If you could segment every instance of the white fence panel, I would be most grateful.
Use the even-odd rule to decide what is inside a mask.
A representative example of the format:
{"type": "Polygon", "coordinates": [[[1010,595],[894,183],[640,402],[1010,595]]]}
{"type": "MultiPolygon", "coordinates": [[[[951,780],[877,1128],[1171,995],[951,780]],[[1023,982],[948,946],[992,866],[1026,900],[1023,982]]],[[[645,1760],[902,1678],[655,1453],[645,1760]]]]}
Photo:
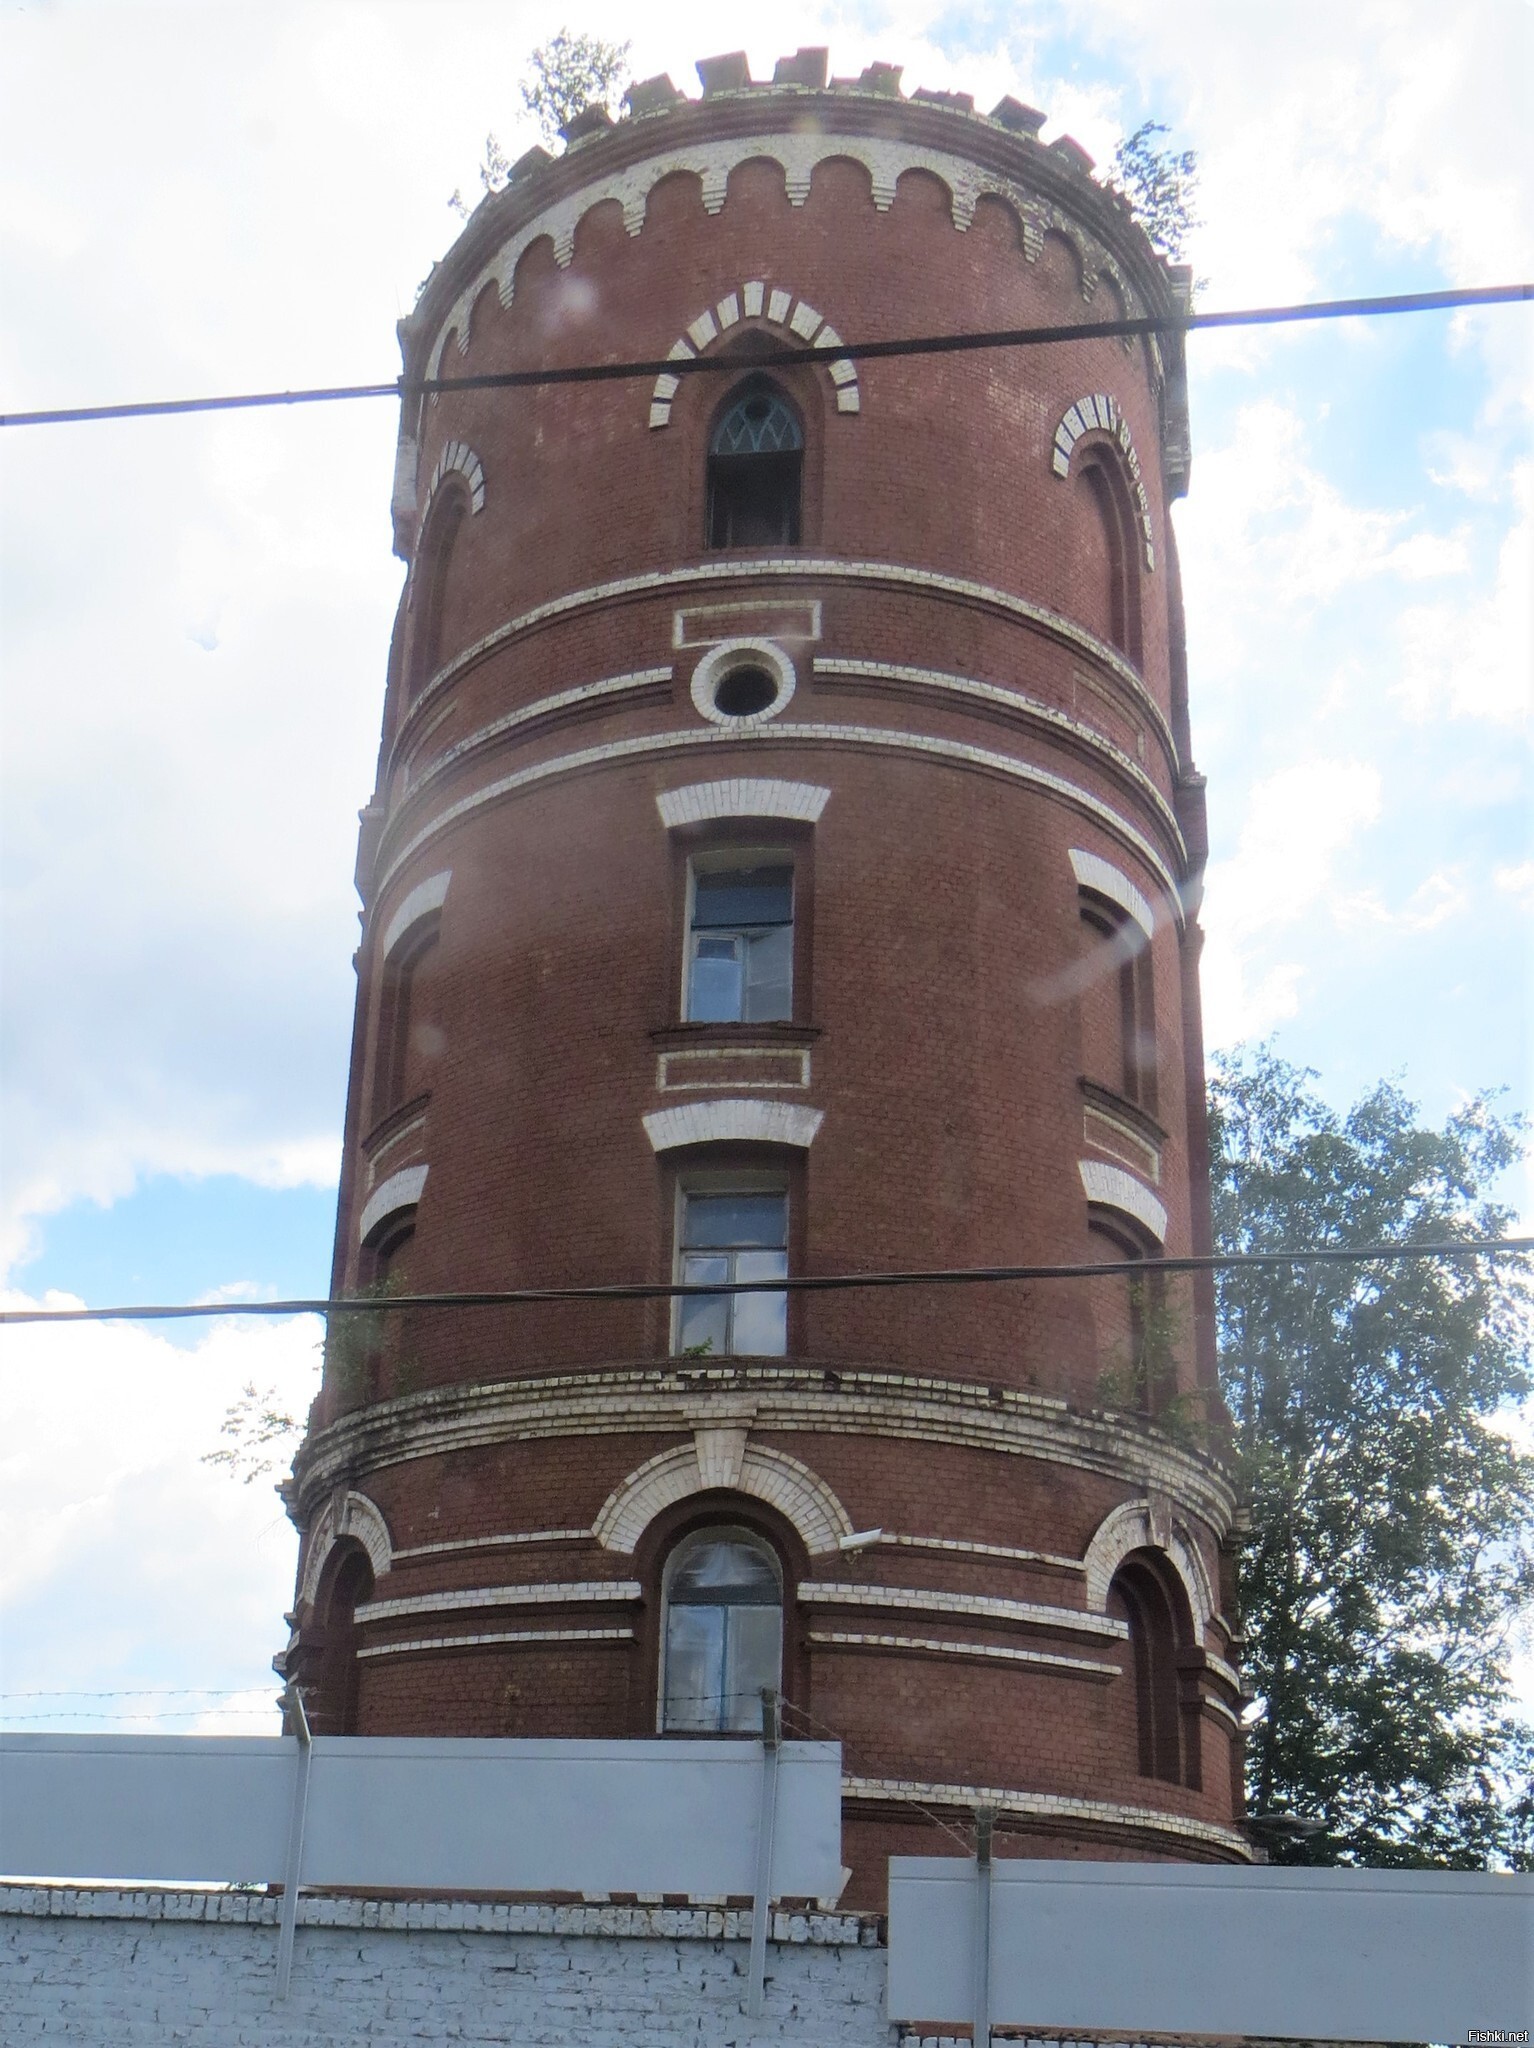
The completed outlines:
{"type": "MultiPolygon", "coordinates": [[[[1534,2023],[1534,1878],[1502,1874],[1004,1861],[993,1864],[990,1997],[991,2022],[1057,2034],[1077,2030],[1246,2035],[1297,2040],[1473,2042],[1476,2029],[1514,2033],[1534,2023]]],[[[899,2020],[962,2024],[975,2013],[977,1866],[955,1858],[891,1860],[889,2016],[899,2020]]]]}
{"type": "MultiPolygon", "coordinates": [[[[312,1746],[300,1881],[306,1885],[468,1890],[753,1894],[763,1772],[763,1747],[754,1741],[578,1741],[316,1738],[312,1746]]],[[[0,1737],[0,1874],[61,1879],[281,1882],[301,1752],[290,1738],[15,1735],[0,1737]]],[[[779,1753],[772,1891],[780,1896],[831,1897],[840,1888],[840,1747],[824,1743],[785,1743],[779,1753]]]]}

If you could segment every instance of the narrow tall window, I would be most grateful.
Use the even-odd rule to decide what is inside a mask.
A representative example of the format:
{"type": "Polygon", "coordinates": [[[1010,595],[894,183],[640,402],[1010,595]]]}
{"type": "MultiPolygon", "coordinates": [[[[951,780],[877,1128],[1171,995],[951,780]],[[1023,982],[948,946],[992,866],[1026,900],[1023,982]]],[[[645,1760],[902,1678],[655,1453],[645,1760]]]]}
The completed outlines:
{"type": "Polygon", "coordinates": [[[1151,946],[1138,926],[1120,910],[1084,893],[1081,902],[1082,932],[1090,974],[1082,998],[1083,1052],[1089,1076],[1153,1115],[1157,1107],[1156,1052],[1151,946]]]}
{"type": "Polygon", "coordinates": [[[708,546],[720,549],[798,545],[804,436],[798,419],[784,397],[766,380],[752,380],[736,394],[717,423],[710,441],[708,473],[708,546]]]}
{"type": "Polygon", "coordinates": [[[761,1690],[781,1684],[783,1594],[778,1561],[766,1543],[740,1529],[711,1529],[688,1538],[673,1555],[666,1571],[661,1726],[667,1732],[754,1732],[761,1728],[761,1690]]]}
{"type": "Polygon", "coordinates": [[[788,1019],[792,1016],[793,868],[787,861],[760,865],[694,868],[687,982],[686,1017],[691,1022],[757,1022],[788,1019]]]}
{"type": "Polygon", "coordinates": [[[783,1356],[786,1350],[787,1294],[773,1291],[734,1293],[726,1291],[734,1282],[779,1280],[787,1276],[787,1191],[781,1188],[719,1192],[683,1191],[677,1279],[684,1285],[718,1286],[721,1292],[680,1297],[677,1307],[676,1352],[705,1351],[711,1355],[783,1356]]]}
{"type": "Polygon", "coordinates": [[[1136,1698],[1139,1775],[1171,1783],[1185,1782],[1177,1660],[1177,1637],[1172,1604],[1151,1565],[1131,1558],[1118,1570],[1110,1590],[1110,1611],[1117,1611],[1128,1624],[1136,1698]]]}
{"type": "Polygon", "coordinates": [[[444,629],[448,576],[454,548],[469,508],[462,490],[451,487],[430,518],[422,540],[414,599],[415,617],[410,656],[408,697],[412,701],[425,687],[444,660],[444,629]]]}
{"type": "Polygon", "coordinates": [[[398,948],[385,964],[375,1058],[371,1121],[376,1124],[406,1100],[410,1074],[413,1034],[419,1021],[418,995],[420,979],[438,941],[436,922],[427,925],[413,941],[398,948]]]}

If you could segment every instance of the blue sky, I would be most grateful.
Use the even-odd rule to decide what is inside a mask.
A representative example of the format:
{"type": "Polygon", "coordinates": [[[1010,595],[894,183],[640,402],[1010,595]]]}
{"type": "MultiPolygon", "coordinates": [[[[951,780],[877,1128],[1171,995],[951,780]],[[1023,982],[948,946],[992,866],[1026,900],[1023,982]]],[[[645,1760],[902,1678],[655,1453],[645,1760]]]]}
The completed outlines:
{"type": "MultiPolygon", "coordinates": [[[[0,1262],[12,1298],[273,1298],[324,1291],[350,1023],[355,811],[368,792],[399,566],[389,553],[390,405],[7,435],[3,439],[4,1071],[0,1262]]],[[[1187,592],[1196,759],[1208,776],[1212,840],[1205,987],[1211,1045],[1268,1034],[1339,1102],[1396,1075],[1435,1121],[1482,1087],[1528,1102],[1530,536],[1534,529],[1528,308],[1196,338],[1190,344],[1194,480],[1177,516],[1187,592]]],[[[473,190],[486,131],[525,147],[514,79],[562,9],[446,0],[50,6],[0,3],[0,230],[8,282],[0,386],[10,407],[392,376],[395,321],[455,229],[447,194],[473,190]]],[[[758,76],[796,44],[829,43],[837,72],[889,58],[920,83],[1033,102],[1100,159],[1147,114],[1201,155],[1203,224],[1190,251],[1211,308],[1534,276],[1534,205],[1519,151],[1533,16],[1522,0],[1240,8],[1219,0],[991,8],[785,6],[751,53],[758,76]]],[[[214,1687],[207,1726],[270,1726],[269,1658],[291,1593],[293,1541],[271,1492],[199,1462],[248,1381],[303,1409],[317,1363],[311,1325],[18,1333],[0,1389],[0,1692],[171,1688],[174,1699],[0,1701],[3,1713],[202,1713],[179,1688],[214,1687]]],[[[634,70],[694,86],[691,62],[728,39],[713,10],[682,0],[656,29],[596,0],[576,24],[635,42],[634,70]]]]}

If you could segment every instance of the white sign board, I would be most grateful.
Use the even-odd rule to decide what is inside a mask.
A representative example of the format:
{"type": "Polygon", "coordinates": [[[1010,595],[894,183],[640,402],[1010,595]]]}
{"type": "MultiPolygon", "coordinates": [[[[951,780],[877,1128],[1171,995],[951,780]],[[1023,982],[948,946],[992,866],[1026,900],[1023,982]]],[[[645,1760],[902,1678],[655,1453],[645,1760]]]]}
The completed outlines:
{"type": "MultiPolygon", "coordinates": [[[[483,1891],[649,1892],[752,1896],[763,1779],[763,1746],[751,1740],[534,1741],[318,1737],[311,1746],[300,1882],[311,1886],[483,1891]]],[[[283,1880],[300,1746],[288,1738],[0,1736],[0,1875],[58,1879],[275,1882],[283,1880]]],[[[779,1749],[771,1886],[775,1897],[833,1897],[841,1887],[839,1745],[790,1742],[779,1749]]]]}
{"type": "MultiPolygon", "coordinates": [[[[1210,2034],[1315,2041],[1496,2041],[1534,2026],[1534,1877],[1508,1874],[1005,1860],[992,1864],[990,2022],[1057,2035],[1075,2030],[1210,2034]]],[[[976,2010],[977,1866],[956,1858],[891,1859],[888,2015],[901,2022],[965,2023],[976,2010]]]]}

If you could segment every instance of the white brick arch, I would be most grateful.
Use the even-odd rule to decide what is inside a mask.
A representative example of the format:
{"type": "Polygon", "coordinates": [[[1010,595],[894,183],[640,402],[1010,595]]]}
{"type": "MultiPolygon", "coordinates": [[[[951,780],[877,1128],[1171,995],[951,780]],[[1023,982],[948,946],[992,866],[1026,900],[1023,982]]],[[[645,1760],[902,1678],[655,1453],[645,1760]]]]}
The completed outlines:
{"type": "Polygon", "coordinates": [[[1079,1161],[1080,1178],[1088,1202],[1099,1207],[1116,1211],[1134,1221],[1159,1244],[1164,1244],[1168,1220],[1166,1208],[1150,1189],[1125,1169],[1102,1161],[1088,1159],[1079,1161]]]}
{"type": "Polygon", "coordinates": [[[1120,449],[1141,532],[1146,570],[1155,569],[1154,539],[1150,505],[1140,461],[1127,420],[1113,395],[1098,393],[1082,397],[1067,408],[1055,430],[1051,459],[1052,472],[1063,481],[1069,477],[1074,448],[1084,435],[1097,430],[1108,435],[1120,449]]]}
{"type": "Polygon", "coordinates": [[[747,1444],[732,1475],[704,1470],[696,1441],[662,1453],[637,1468],[612,1492],[594,1520],[594,1534],[606,1549],[631,1555],[649,1525],[666,1507],[727,1482],[732,1490],[760,1500],[777,1509],[792,1524],[811,1555],[838,1554],[841,1539],[854,1533],[852,1521],[833,1490],[802,1462],[780,1451],[747,1444]]]}
{"type": "Polygon", "coordinates": [[[1085,1558],[1088,1609],[1105,1614],[1111,1581],[1123,1560],[1136,1550],[1151,1549],[1163,1555],[1175,1570],[1187,1594],[1199,1641],[1216,1608],[1207,1572],[1196,1545],[1178,1525],[1170,1523],[1159,1530],[1149,1500],[1123,1502],[1106,1516],[1091,1539],[1085,1558]]]}
{"type": "MultiPolygon", "coordinates": [[[[671,360],[693,360],[743,319],[759,320],[809,344],[815,351],[835,351],[843,339],[818,310],[788,288],[761,280],[750,280],[723,295],[717,302],[703,310],[667,350],[671,360]]],[[[842,355],[829,361],[829,374],[836,391],[837,411],[855,415],[862,407],[855,363],[842,355]]],[[[669,423],[672,404],[682,379],[669,371],[656,378],[647,422],[652,429],[663,428],[669,423]]]]}
{"type": "Polygon", "coordinates": [[[450,475],[462,476],[467,488],[471,516],[482,510],[485,500],[485,478],[482,461],[472,448],[459,440],[448,440],[440,453],[428,484],[422,509],[421,524],[423,529],[438,490],[450,475]]]}
{"type": "Polygon", "coordinates": [[[656,1154],[687,1145],[727,1142],[763,1142],[809,1149],[818,1131],[825,1112],[801,1105],[744,1098],[720,1098],[650,1113],[642,1118],[644,1129],[656,1154]]]}
{"type": "Polygon", "coordinates": [[[349,1537],[361,1543],[369,1558],[376,1581],[391,1569],[393,1546],[383,1513],[369,1497],[357,1491],[347,1491],[328,1500],[316,1517],[310,1531],[300,1592],[300,1604],[314,1602],[325,1561],[338,1542],[349,1537]]]}

